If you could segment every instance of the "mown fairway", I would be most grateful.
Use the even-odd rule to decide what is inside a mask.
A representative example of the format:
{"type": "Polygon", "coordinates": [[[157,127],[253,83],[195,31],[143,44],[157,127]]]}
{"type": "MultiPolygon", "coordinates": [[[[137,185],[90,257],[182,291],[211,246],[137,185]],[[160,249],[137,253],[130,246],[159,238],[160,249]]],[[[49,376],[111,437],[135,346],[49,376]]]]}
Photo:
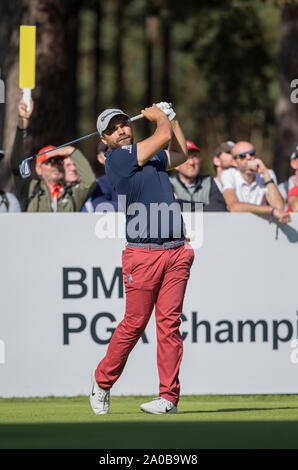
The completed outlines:
{"type": "Polygon", "coordinates": [[[261,395],[257,396],[185,396],[180,399],[178,415],[151,415],[142,413],[138,408],[141,403],[148,401],[151,397],[112,397],[110,414],[96,417],[91,410],[88,397],[58,398],[0,399],[0,448],[5,449],[14,448],[91,449],[135,449],[139,448],[164,449],[181,449],[244,448],[248,449],[267,448],[298,448],[298,395],[261,395]]]}

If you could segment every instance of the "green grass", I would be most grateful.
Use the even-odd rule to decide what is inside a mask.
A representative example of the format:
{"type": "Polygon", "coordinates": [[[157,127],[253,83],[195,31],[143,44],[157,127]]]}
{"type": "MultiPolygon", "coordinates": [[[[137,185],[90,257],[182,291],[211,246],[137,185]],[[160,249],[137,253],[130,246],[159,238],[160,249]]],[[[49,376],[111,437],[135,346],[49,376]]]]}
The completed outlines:
{"type": "Polygon", "coordinates": [[[87,449],[135,449],[139,448],[166,449],[228,449],[244,448],[249,449],[268,448],[298,448],[298,395],[265,395],[245,396],[185,396],[180,399],[178,415],[150,415],[139,412],[139,405],[152,397],[112,397],[110,414],[96,417],[91,410],[88,397],[58,398],[54,397],[21,399],[0,399],[0,449],[18,448],[23,449],[53,448],[68,449],[74,448],[87,449]]]}

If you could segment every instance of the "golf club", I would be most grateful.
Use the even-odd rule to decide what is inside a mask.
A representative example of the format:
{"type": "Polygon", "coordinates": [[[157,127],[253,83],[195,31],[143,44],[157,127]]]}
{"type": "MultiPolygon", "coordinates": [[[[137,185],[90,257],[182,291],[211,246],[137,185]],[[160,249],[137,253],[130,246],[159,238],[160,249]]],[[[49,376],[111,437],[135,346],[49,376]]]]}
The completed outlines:
{"type": "MultiPolygon", "coordinates": [[[[39,156],[64,147],[85,139],[99,133],[96,131],[89,134],[76,139],[56,147],[45,152],[28,157],[27,158],[23,160],[19,166],[19,170],[21,175],[23,179],[28,178],[31,174],[30,166],[29,165],[29,161],[39,156]]],[[[130,123],[131,122],[135,121],[144,117],[141,113],[129,119],[130,123]]]]}

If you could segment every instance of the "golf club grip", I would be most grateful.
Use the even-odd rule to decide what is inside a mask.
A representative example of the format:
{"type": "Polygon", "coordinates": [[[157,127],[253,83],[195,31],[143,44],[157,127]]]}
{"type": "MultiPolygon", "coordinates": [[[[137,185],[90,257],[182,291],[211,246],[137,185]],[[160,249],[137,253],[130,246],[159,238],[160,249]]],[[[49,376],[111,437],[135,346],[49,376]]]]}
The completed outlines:
{"type": "MultiPolygon", "coordinates": [[[[136,120],[140,119],[144,117],[143,114],[138,114],[140,115],[137,115],[129,119],[130,122],[132,122],[136,120]]],[[[172,103],[169,103],[169,106],[172,107],[172,103]]]]}
{"type": "Polygon", "coordinates": [[[144,117],[143,114],[138,114],[140,115],[137,115],[129,119],[130,122],[140,119],[144,117]]]}

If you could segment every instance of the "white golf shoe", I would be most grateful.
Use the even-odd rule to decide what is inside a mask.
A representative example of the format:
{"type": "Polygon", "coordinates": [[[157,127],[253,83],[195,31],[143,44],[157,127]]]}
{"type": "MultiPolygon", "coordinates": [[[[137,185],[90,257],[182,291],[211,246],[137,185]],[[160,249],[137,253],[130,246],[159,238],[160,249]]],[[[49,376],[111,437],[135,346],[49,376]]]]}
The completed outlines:
{"type": "Polygon", "coordinates": [[[107,414],[109,412],[110,404],[110,392],[111,391],[102,389],[97,383],[95,379],[95,371],[93,371],[91,379],[91,386],[90,403],[93,410],[95,414],[99,415],[103,414],[107,414]]]}
{"type": "Polygon", "coordinates": [[[171,402],[164,398],[160,397],[156,398],[155,398],[150,402],[140,405],[141,410],[147,413],[156,414],[172,414],[177,413],[177,407],[171,402]]]}

